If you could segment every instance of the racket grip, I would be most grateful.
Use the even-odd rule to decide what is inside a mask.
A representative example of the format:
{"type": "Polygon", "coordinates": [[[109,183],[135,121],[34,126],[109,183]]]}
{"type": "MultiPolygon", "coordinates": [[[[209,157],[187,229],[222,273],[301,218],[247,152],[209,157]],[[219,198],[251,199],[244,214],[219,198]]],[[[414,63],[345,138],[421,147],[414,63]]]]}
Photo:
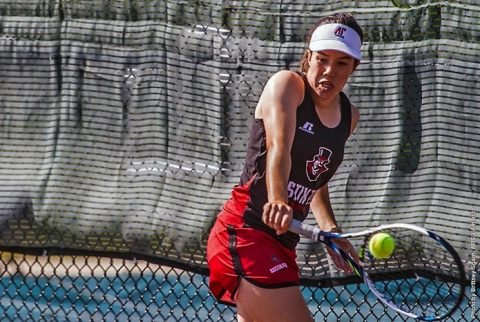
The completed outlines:
{"type": "Polygon", "coordinates": [[[319,228],[309,225],[304,224],[296,219],[292,219],[291,225],[290,225],[289,229],[290,231],[304,236],[312,239],[318,241],[321,235],[320,233],[321,231],[319,228]]]}

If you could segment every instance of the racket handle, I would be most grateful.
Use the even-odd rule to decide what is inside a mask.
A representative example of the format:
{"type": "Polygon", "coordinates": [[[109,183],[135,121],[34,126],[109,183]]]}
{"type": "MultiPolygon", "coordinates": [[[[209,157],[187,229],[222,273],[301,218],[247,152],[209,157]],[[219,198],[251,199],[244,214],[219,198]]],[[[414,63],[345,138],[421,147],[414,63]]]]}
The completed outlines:
{"type": "Polygon", "coordinates": [[[321,236],[321,230],[318,228],[311,225],[307,225],[293,218],[290,226],[289,229],[292,232],[299,234],[317,241],[320,240],[321,236]]]}

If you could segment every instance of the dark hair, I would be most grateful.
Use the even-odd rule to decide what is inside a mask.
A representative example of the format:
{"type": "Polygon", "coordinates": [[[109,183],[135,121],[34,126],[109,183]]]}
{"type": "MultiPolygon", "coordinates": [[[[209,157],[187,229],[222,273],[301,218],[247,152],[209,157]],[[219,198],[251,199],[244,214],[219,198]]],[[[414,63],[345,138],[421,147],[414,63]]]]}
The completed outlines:
{"type": "MultiPolygon", "coordinates": [[[[315,24],[308,32],[305,37],[305,42],[308,46],[312,35],[315,30],[320,26],[326,24],[339,23],[347,26],[351,28],[357,32],[359,36],[362,43],[363,43],[363,33],[361,28],[351,13],[338,13],[332,15],[321,17],[315,24]]],[[[308,59],[311,51],[307,48],[302,57],[300,63],[299,70],[302,72],[306,72],[309,66],[308,59]]]]}

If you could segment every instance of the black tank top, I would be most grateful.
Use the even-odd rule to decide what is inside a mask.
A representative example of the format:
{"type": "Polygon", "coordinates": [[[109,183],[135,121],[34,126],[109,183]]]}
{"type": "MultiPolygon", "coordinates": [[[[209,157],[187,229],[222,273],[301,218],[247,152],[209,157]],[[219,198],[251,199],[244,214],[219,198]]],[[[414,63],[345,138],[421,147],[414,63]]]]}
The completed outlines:
{"type": "MultiPolygon", "coordinates": [[[[293,209],[293,218],[303,221],[308,214],[310,203],[316,191],[326,184],[332,177],[343,160],[345,142],[349,137],[351,126],[351,105],[345,94],[340,93],[341,101],[341,120],[335,128],[329,128],[323,125],[316,112],[314,104],[309,91],[309,86],[305,79],[305,97],[296,112],[296,130],[291,151],[291,169],[288,184],[288,203],[293,209]]],[[[266,155],[266,141],[264,124],[262,119],[255,119],[252,125],[247,146],[247,155],[239,186],[235,187],[232,202],[236,204],[235,209],[242,209],[245,225],[262,230],[270,234],[288,248],[294,248],[299,240],[299,235],[289,232],[278,236],[274,230],[263,223],[261,218],[264,204],[268,201],[265,177],[266,155]]]]}

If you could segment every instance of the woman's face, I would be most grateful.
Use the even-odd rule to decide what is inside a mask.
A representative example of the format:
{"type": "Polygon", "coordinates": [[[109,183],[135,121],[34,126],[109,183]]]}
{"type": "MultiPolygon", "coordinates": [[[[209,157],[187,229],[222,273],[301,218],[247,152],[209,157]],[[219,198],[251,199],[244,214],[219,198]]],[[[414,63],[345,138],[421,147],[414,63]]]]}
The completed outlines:
{"type": "Polygon", "coordinates": [[[359,63],[354,58],[342,52],[334,50],[322,50],[324,51],[311,52],[309,60],[309,66],[306,75],[308,82],[315,93],[321,98],[335,98],[343,88],[349,78],[359,63]]]}

